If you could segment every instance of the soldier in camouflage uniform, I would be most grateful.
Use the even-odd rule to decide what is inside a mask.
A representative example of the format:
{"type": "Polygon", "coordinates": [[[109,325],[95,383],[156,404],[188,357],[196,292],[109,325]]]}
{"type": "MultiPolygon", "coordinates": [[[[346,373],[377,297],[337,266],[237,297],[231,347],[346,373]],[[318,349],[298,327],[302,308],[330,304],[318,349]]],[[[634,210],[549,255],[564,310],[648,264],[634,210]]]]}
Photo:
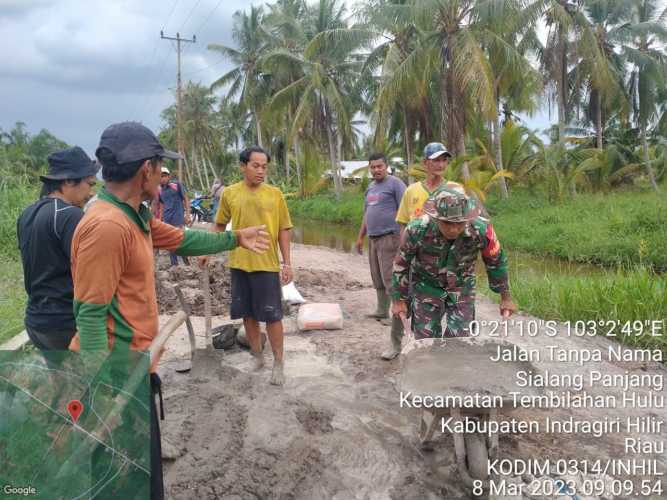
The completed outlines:
{"type": "Polygon", "coordinates": [[[506,256],[488,219],[481,217],[479,208],[470,197],[443,188],[431,197],[432,202],[424,205],[424,215],[412,221],[407,227],[404,240],[394,261],[392,291],[392,313],[397,316],[406,315],[410,303],[412,314],[412,326],[416,339],[442,337],[442,316],[446,315],[445,337],[469,336],[469,326],[475,315],[475,263],[479,251],[485,264],[491,290],[501,294],[500,311],[502,316],[507,317],[517,310],[510,295],[506,256]],[[409,271],[412,266],[413,297],[409,296],[409,271]]]}

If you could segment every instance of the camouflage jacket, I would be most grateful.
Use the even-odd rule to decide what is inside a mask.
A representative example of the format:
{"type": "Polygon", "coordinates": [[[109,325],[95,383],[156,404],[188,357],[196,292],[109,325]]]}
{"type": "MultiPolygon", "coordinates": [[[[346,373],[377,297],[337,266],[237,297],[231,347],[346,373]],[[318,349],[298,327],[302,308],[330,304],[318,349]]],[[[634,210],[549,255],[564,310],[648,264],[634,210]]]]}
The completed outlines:
{"type": "Polygon", "coordinates": [[[455,240],[448,240],[440,233],[437,223],[425,215],[410,222],[405,231],[404,240],[394,261],[391,297],[395,300],[408,300],[410,280],[409,271],[412,266],[412,281],[414,292],[457,301],[460,295],[473,295],[476,286],[475,268],[478,252],[480,252],[485,265],[491,290],[497,293],[509,290],[508,267],[507,258],[488,219],[478,217],[467,225],[463,233],[455,240]]]}

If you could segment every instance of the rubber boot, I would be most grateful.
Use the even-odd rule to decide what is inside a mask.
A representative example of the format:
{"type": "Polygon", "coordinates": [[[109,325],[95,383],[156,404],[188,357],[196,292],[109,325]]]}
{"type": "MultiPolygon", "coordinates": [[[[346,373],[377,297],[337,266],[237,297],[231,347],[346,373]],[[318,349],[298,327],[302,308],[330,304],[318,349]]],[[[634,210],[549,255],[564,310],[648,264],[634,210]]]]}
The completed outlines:
{"type": "Polygon", "coordinates": [[[396,317],[393,317],[391,326],[390,335],[390,341],[391,345],[389,349],[382,354],[381,357],[384,360],[391,360],[395,358],[400,354],[401,350],[401,346],[402,340],[404,333],[403,324],[400,318],[396,317]]]}
{"type": "Polygon", "coordinates": [[[377,300],[377,304],[376,311],[370,314],[368,314],[365,316],[369,318],[380,319],[385,319],[389,317],[389,307],[390,303],[388,295],[384,289],[376,289],[377,300]]]}

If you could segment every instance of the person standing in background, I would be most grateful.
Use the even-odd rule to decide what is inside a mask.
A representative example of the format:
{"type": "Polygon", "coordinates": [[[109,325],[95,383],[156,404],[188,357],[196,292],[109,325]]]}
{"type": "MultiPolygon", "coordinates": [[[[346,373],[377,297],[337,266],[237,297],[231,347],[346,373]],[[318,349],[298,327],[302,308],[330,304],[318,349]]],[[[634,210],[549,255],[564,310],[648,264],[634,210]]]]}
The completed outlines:
{"type": "MultiPolygon", "coordinates": [[[[187,195],[183,186],[179,181],[172,179],[168,168],[162,166],[160,180],[160,187],[158,196],[159,206],[162,221],[177,228],[183,228],[185,224],[190,224],[189,203],[187,195]]],[[[174,266],[178,265],[177,255],[171,251],[170,256],[171,265],[174,266]]],[[[182,257],[185,264],[189,265],[188,257],[182,257]]]]}
{"type": "Polygon", "coordinates": [[[70,342],[76,331],[73,307],[73,286],[70,263],[72,239],[76,228],[84,214],[83,207],[93,197],[99,165],[92,161],[79,146],[52,153],[48,158],[49,169],[47,174],[39,177],[43,183],[41,198],[23,211],[17,222],[17,233],[24,274],[24,284],[28,299],[25,315],[26,332],[34,345],[41,350],[67,350],[70,342]]]}
{"type": "Polygon", "coordinates": [[[369,168],[373,181],[365,192],[364,207],[364,215],[356,245],[358,253],[362,253],[364,238],[368,234],[369,242],[369,261],[373,285],[376,291],[377,302],[376,311],[366,316],[378,319],[384,324],[391,324],[390,338],[391,348],[380,356],[386,360],[393,359],[400,350],[400,344],[403,333],[402,321],[396,317],[389,319],[389,292],[391,287],[393,262],[400,244],[400,228],[395,219],[406,187],[402,180],[388,174],[388,168],[385,156],[381,153],[374,153],[369,158],[369,168]]]}

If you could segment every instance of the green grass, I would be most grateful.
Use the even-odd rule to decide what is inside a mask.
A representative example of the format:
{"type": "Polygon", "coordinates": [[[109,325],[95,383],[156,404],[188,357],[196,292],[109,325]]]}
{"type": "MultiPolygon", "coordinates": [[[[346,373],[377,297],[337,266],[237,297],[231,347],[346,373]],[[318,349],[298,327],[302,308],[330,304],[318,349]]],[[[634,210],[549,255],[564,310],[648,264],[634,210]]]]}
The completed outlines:
{"type": "MultiPolygon", "coordinates": [[[[643,321],[662,321],[662,337],[653,337],[649,335],[620,337],[622,342],[638,347],[648,347],[662,349],[667,356],[667,276],[655,274],[645,268],[639,267],[632,270],[617,269],[583,277],[572,275],[552,273],[538,274],[517,265],[510,267],[510,278],[512,294],[520,309],[545,320],[574,321],[586,320],[630,322],[638,320],[643,321]]],[[[485,273],[480,274],[480,291],[497,300],[498,296],[487,288],[485,273]]]]}
{"type": "Polygon", "coordinates": [[[362,194],[357,187],[342,193],[340,201],[336,200],[335,194],[322,194],[303,199],[292,199],[288,200],[288,205],[291,215],[308,219],[321,221],[360,224],[363,217],[363,192],[362,194]]]}
{"type": "Polygon", "coordinates": [[[9,339],[24,329],[23,320],[27,297],[23,284],[22,266],[19,260],[0,260],[0,266],[2,266],[2,280],[0,280],[0,317],[2,320],[0,323],[0,344],[9,339]]]}
{"type": "Polygon", "coordinates": [[[23,320],[27,298],[23,283],[23,277],[16,237],[16,222],[23,209],[37,199],[37,187],[20,184],[5,183],[0,190],[0,264],[2,271],[2,278],[0,282],[0,343],[4,342],[24,329],[23,320]]]}
{"type": "Polygon", "coordinates": [[[548,255],[580,262],[588,262],[612,267],[643,264],[660,271],[667,271],[667,216],[667,199],[664,195],[651,192],[631,192],[603,194],[583,194],[574,199],[555,205],[524,192],[514,192],[509,200],[490,199],[487,203],[497,233],[502,242],[509,247],[540,255],[548,255]]]}
{"type": "MultiPolygon", "coordinates": [[[[638,346],[661,348],[667,355],[667,276],[650,270],[667,271],[667,202],[664,197],[651,192],[634,192],[602,194],[583,194],[575,199],[556,205],[525,192],[515,191],[509,200],[489,199],[487,205],[501,242],[512,251],[517,249],[533,255],[547,255],[578,262],[602,265],[600,271],[581,275],[576,272],[560,271],[551,266],[537,273],[533,265],[521,265],[521,258],[517,257],[510,269],[513,296],[521,309],[539,318],[566,321],[591,320],[602,321],[664,321],[663,337],[634,337],[620,338],[623,342],[638,346]]],[[[344,192],[339,203],[332,194],[320,195],[303,200],[291,200],[289,204],[292,215],[313,220],[335,222],[358,223],[362,217],[363,195],[357,190],[344,192]]],[[[480,278],[480,290],[492,297],[498,297],[487,288],[483,272],[480,278]]]]}

